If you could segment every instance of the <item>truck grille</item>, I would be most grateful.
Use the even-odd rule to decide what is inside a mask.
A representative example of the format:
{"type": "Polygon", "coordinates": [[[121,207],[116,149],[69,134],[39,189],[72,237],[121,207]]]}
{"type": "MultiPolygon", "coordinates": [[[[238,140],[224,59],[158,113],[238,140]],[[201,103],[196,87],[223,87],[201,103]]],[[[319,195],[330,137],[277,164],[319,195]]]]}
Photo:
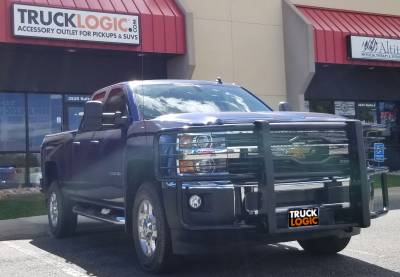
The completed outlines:
{"type": "Polygon", "coordinates": [[[259,142],[256,134],[252,131],[247,131],[249,132],[245,132],[234,134],[230,134],[226,136],[226,144],[228,149],[235,152],[240,153],[238,158],[229,159],[227,162],[227,167],[229,174],[236,176],[243,174],[250,174],[253,178],[251,179],[258,179],[261,177],[262,165],[262,160],[259,146],[259,142]]]}
{"type": "MultiPolygon", "coordinates": [[[[345,130],[333,130],[326,129],[322,130],[287,130],[271,131],[271,138],[270,143],[274,169],[274,177],[276,181],[287,181],[292,179],[301,180],[305,178],[316,177],[345,177],[349,175],[349,140],[345,130]]],[[[238,134],[227,136],[227,147],[234,148],[240,152],[240,158],[228,160],[228,169],[230,174],[251,173],[258,176],[262,168],[262,162],[263,158],[260,150],[258,134],[254,132],[238,134]]]]}
{"type": "Polygon", "coordinates": [[[319,130],[293,130],[271,131],[271,150],[273,159],[274,171],[274,177],[276,181],[280,180],[297,179],[313,177],[326,177],[349,176],[349,141],[345,130],[336,130],[323,129],[319,130]]]}

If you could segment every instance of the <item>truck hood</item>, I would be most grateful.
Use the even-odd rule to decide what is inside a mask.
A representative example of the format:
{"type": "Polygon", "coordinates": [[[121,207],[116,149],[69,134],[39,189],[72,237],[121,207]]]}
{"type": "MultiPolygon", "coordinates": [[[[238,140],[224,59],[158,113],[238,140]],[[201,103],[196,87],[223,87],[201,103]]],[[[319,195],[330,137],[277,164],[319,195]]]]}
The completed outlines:
{"type": "Polygon", "coordinates": [[[272,122],[289,122],[298,121],[302,122],[323,121],[345,121],[346,118],[334,115],[318,113],[296,112],[222,112],[220,113],[194,113],[172,114],[160,116],[152,120],[167,123],[174,122],[189,125],[205,125],[220,124],[218,125],[227,124],[250,123],[259,120],[264,120],[272,122]]]}

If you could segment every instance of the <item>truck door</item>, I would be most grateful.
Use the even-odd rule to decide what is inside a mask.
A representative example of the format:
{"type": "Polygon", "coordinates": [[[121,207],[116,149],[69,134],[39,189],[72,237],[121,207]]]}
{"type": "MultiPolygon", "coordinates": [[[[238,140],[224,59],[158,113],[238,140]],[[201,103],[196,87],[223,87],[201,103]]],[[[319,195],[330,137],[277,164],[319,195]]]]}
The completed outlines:
{"type": "Polygon", "coordinates": [[[76,196],[83,196],[87,193],[87,189],[94,185],[90,181],[90,173],[91,175],[93,161],[92,160],[93,150],[90,142],[94,135],[94,131],[88,131],[80,132],[79,129],[72,143],[71,156],[72,159],[70,164],[71,166],[71,181],[66,184],[65,188],[69,194],[76,196]]]}
{"type": "MultiPolygon", "coordinates": [[[[125,143],[124,128],[113,124],[113,119],[104,117],[103,122],[103,129],[99,131],[96,131],[93,140],[97,145],[96,157],[98,168],[96,176],[98,184],[96,196],[100,197],[100,199],[109,202],[115,205],[123,205],[123,188],[124,172],[123,168],[125,143]]],[[[122,87],[113,87],[109,93],[104,105],[104,113],[111,113],[109,114],[120,112],[122,116],[129,116],[127,101],[122,87]]]]}
{"type": "MultiPolygon", "coordinates": [[[[71,166],[71,174],[70,179],[64,186],[64,190],[71,195],[79,197],[90,198],[94,197],[93,193],[98,185],[97,182],[98,167],[96,158],[98,147],[97,143],[94,139],[95,131],[87,130],[83,130],[80,125],[72,142],[70,168],[71,166]]],[[[107,91],[102,91],[94,95],[93,100],[102,101],[105,97],[107,91]]]]}

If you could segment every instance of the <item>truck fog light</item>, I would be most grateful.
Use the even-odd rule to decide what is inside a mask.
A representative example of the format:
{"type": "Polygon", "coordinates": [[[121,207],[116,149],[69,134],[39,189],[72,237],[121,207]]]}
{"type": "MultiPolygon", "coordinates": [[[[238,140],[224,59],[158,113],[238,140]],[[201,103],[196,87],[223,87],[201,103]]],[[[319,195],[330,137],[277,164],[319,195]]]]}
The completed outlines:
{"type": "Polygon", "coordinates": [[[189,199],[189,206],[194,209],[198,209],[200,208],[202,204],[202,200],[200,196],[198,195],[192,195],[189,199]]]}

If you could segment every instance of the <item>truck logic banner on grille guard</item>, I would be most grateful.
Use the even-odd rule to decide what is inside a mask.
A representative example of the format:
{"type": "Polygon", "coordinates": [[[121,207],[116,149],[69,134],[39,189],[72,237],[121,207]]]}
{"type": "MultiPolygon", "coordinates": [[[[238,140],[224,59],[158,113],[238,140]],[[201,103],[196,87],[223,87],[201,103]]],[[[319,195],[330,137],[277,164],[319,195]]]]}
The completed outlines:
{"type": "Polygon", "coordinates": [[[301,227],[318,225],[319,223],[319,208],[306,208],[304,209],[290,209],[288,212],[289,223],[289,227],[301,227]]]}
{"type": "Polygon", "coordinates": [[[28,5],[13,4],[13,31],[15,36],[24,37],[71,40],[125,44],[136,45],[140,43],[140,38],[139,17],[135,15],[106,13],[78,10],[28,5]]]}

